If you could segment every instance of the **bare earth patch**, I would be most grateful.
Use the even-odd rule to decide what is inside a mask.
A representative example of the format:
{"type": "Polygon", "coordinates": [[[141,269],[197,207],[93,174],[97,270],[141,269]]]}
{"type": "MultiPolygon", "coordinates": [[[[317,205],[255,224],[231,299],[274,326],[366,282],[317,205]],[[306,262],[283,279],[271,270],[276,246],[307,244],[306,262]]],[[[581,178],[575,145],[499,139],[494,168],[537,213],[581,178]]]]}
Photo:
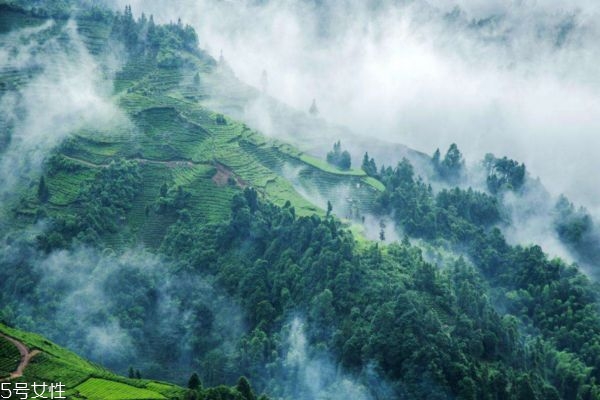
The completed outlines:
{"type": "Polygon", "coordinates": [[[212,181],[218,186],[227,186],[232,178],[235,182],[236,186],[244,189],[248,184],[238,177],[227,167],[221,163],[215,162],[213,165],[216,167],[217,171],[213,177],[212,176],[212,181]]]}

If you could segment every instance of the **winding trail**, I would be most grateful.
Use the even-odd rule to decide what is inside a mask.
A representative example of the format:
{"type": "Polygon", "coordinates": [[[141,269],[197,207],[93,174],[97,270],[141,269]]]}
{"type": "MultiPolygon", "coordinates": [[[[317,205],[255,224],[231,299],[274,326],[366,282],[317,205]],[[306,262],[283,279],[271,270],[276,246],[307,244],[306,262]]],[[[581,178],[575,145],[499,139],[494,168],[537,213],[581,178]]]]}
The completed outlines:
{"type": "Polygon", "coordinates": [[[39,349],[30,351],[28,347],[23,343],[17,340],[2,333],[0,333],[0,337],[2,337],[10,342],[15,345],[18,349],[21,355],[21,360],[16,370],[12,372],[10,376],[6,378],[0,379],[0,382],[7,381],[13,379],[18,378],[22,376],[25,369],[28,365],[31,359],[36,355],[40,353],[39,349]]]}
{"type": "MultiPolygon", "coordinates": [[[[125,160],[132,161],[136,161],[142,164],[146,163],[151,164],[161,164],[166,165],[172,167],[179,166],[183,166],[192,167],[196,165],[212,165],[208,162],[198,162],[190,160],[185,159],[163,160],[157,160],[145,158],[136,157],[134,158],[125,158],[125,160]]],[[[106,168],[111,164],[107,163],[94,163],[86,160],[71,156],[61,154],[61,156],[65,158],[74,162],[82,164],[94,168],[106,168]]]]}

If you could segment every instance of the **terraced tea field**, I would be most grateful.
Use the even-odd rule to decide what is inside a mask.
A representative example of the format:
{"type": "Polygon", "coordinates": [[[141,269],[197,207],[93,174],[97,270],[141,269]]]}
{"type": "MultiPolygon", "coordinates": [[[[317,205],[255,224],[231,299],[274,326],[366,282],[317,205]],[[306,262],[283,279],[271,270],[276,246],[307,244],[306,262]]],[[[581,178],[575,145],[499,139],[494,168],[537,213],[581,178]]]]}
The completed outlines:
{"type": "Polygon", "coordinates": [[[81,395],[90,400],[161,400],[167,398],[159,393],[146,389],[134,387],[126,384],[103,379],[91,378],[76,387],[76,389],[81,395]]]}
{"type": "MultiPolygon", "coordinates": [[[[34,354],[19,380],[27,383],[31,386],[34,382],[59,383],[64,384],[66,398],[80,398],[92,400],[158,400],[179,396],[185,391],[180,387],[162,382],[140,379],[129,379],[121,377],[99,366],[82,359],[73,353],[60,347],[38,335],[13,329],[0,324],[0,333],[11,337],[28,347],[34,354]]],[[[19,351],[14,344],[0,336],[0,380],[15,371],[21,359],[19,351]]]]}
{"type": "Polygon", "coordinates": [[[12,372],[16,370],[21,358],[20,353],[16,346],[9,341],[5,338],[0,336],[0,379],[8,377],[12,372]]]}

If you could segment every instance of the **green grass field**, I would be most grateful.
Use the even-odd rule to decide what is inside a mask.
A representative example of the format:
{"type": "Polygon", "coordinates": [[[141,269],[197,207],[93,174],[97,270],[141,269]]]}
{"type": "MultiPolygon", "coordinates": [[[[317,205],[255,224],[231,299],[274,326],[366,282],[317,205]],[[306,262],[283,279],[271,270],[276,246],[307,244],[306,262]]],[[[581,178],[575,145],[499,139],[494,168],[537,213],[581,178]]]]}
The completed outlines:
{"type": "Polygon", "coordinates": [[[90,400],[159,400],[167,398],[157,392],[150,390],[131,386],[123,383],[111,381],[106,379],[90,378],[75,388],[76,391],[90,400]]]}

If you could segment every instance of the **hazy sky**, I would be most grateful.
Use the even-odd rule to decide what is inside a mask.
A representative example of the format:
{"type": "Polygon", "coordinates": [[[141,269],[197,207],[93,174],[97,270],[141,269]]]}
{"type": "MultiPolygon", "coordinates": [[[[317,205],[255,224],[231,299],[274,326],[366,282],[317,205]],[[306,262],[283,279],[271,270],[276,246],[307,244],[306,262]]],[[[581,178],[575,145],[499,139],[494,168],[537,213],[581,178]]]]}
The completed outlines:
{"type": "Polygon", "coordinates": [[[600,169],[600,157],[595,156],[600,132],[600,76],[596,68],[600,61],[599,6],[593,1],[524,0],[504,1],[476,0],[366,1],[350,0],[331,2],[312,1],[184,0],[111,0],[120,7],[131,2],[134,12],[154,13],[156,19],[163,22],[180,17],[198,30],[202,47],[217,57],[221,50],[239,78],[259,88],[262,69],[269,73],[269,94],[297,108],[308,109],[312,98],[316,98],[322,117],[345,125],[362,134],[373,135],[406,144],[429,153],[456,141],[471,162],[480,160],[486,152],[510,156],[525,162],[534,176],[541,176],[553,193],[563,192],[591,208],[600,208],[600,187],[593,178],[600,169]]]}

